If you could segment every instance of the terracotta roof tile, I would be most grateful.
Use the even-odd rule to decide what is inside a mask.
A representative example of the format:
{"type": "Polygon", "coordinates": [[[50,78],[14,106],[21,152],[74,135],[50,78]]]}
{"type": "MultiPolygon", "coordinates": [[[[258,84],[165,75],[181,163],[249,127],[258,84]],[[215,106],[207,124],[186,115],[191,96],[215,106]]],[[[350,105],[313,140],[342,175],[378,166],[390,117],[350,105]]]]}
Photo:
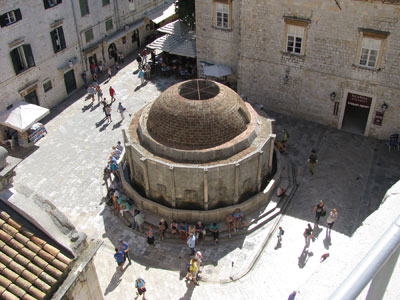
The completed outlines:
{"type": "Polygon", "coordinates": [[[40,300],[45,299],[46,296],[47,295],[35,287],[33,286],[32,286],[27,290],[29,294],[30,294],[36,298],[40,300]]]}
{"type": "Polygon", "coordinates": [[[6,243],[10,240],[12,239],[12,238],[9,234],[2,230],[0,230],[0,239],[6,243]]]}
{"type": "Polygon", "coordinates": [[[64,263],[68,265],[73,261],[61,253],[60,253],[55,257],[64,263]]]}
{"type": "Polygon", "coordinates": [[[45,241],[35,236],[32,236],[31,239],[34,243],[38,245],[42,248],[47,244],[45,241]]]}
{"type": "Polygon", "coordinates": [[[6,232],[12,236],[14,237],[18,232],[18,230],[7,223],[4,223],[1,228],[6,232]]]}
{"type": "Polygon", "coordinates": [[[21,296],[21,300],[37,300],[35,298],[30,295],[26,293],[22,298],[21,296]]]}
{"type": "Polygon", "coordinates": [[[43,300],[49,298],[53,292],[53,288],[57,287],[59,282],[68,271],[72,260],[61,253],[60,250],[41,239],[12,219],[8,213],[0,210],[0,299],[13,300],[19,299],[26,300],[43,300]]]}
{"type": "Polygon", "coordinates": [[[0,299],[7,300],[18,300],[20,299],[8,291],[6,290],[2,287],[0,287],[0,299]]]}
{"type": "Polygon", "coordinates": [[[28,241],[26,245],[27,247],[35,253],[39,252],[41,249],[41,247],[40,247],[31,241],[28,241]]]}
{"type": "Polygon", "coordinates": [[[8,288],[9,291],[16,296],[20,298],[25,294],[27,293],[24,290],[18,286],[14,284],[11,284],[8,288]]]}
{"type": "Polygon", "coordinates": [[[37,300],[35,298],[30,295],[26,293],[22,298],[21,296],[21,300],[37,300]]]}
{"type": "Polygon", "coordinates": [[[29,238],[20,233],[17,233],[15,236],[16,239],[24,245],[25,245],[30,241],[29,238]]]}
{"type": "Polygon", "coordinates": [[[8,212],[2,211],[0,213],[0,218],[5,221],[7,222],[8,219],[12,217],[7,213],[8,212]]]}
{"type": "Polygon", "coordinates": [[[60,252],[60,250],[54,247],[49,244],[47,244],[43,246],[43,249],[49,253],[53,256],[56,257],[60,252]]]}

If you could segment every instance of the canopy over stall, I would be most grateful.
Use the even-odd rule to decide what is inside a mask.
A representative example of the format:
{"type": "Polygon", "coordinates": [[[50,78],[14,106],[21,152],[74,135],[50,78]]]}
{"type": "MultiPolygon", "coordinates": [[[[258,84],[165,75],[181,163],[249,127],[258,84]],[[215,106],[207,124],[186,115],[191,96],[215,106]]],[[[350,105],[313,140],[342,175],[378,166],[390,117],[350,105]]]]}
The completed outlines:
{"type": "Polygon", "coordinates": [[[24,101],[21,101],[13,105],[13,107],[7,110],[0,114],[0,124],[14,129],[21,132],[25,131],[31,128],[32,125],[50,113],[50,110],[33,104],[30,104],[24,101]]]}
{"type": "Polygon", "coordinates": [[[157,39],[151,43],[147,45],[148,48],[153,49],[157,49],[176,55],[194,58],[197,56],[196,51],[196,37],[195,32],[191,31],[189,27],[179,20],[176,20],[158,29],[159,32],[167,33],[167,34],[157,39]]]}
{"type": "Polygon", "coordinates": [[[217,64],[213,65],[208,65],[204,66],[204,75],[207,76],[218,77],[216,78],[227,76],[232,74],[231,68],[228,66],[217,64]]]}

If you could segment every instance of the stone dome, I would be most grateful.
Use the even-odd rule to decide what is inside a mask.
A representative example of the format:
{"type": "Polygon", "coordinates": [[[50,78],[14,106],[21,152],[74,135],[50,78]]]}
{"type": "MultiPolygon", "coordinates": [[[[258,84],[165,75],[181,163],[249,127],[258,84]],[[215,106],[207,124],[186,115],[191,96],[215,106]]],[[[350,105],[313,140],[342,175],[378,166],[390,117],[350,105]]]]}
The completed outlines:
{"type": "Polygon", "coordinates": [[[226,143],[246,130],[247,125],[250,121],[250,114],[244,102],[238,94],[231,89],[219,83],[213,81],[196,79],[179,83],[169,88],[165,91],[155,100],[150,109],[147,120],[147,129],[151,136],[158,142],[166,146],[178,149],[187,150],[205,149],[210,148],[226,143]]]}

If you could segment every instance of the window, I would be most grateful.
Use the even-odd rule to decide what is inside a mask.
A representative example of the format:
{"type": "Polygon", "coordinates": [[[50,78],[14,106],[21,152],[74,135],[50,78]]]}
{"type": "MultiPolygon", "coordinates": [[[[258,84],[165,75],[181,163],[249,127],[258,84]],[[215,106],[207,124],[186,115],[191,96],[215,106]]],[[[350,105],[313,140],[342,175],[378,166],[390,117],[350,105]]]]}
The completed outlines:
{"type": "Polygon", "coordinates": [[[359,28],[360,34],[357,51],[356,60],[355,64],[364,67],[372,69],[378,69],[381,63],[383,50],[386,42],[387,37],[389,34],[389,32],[385,32],[369,29],[359,28]]]}
{"type": "Polygon", "coordinates": [[[105,24],[106,30],[107,31],[112,30],[113,28],[113,23],[112,19],[108,19],[110,20],[106,20],[105,24]]]}
{"type": "Polygon", "coordinates": [[[284,40],[283,47],[285,52],[290,54],[301,55],[305,55],[305,46],[307,34],[308,26],[311,20],[296,18],[298,17],[285,17],[284,40]]]}
{"type": "Polygon", "coordinates": [[[225,29],[229,29],[230,27],[230,5],[228,4],[216,2],[215,5],[215,12],[216,24],[215,22],[216,27],[225,29]]]}
{"type": "Polygon", "coordinates": [[[62,0],[43,0],[44,5],[45,9],[48,9],[62,3],[62,0]]]}
{"type": "Polygon", "coordinates": [[[43,85],[44,92],[47,92],[52,89],[52,85],[51,80],[47,80],[49,81],[46,81],[43,85]]]}
{"type": "Polygon", "coordinates": [[[25,44],[18,47],[12,50],[10,53],[11,58],[16,74],[18,74],[30,68],[31,67],[35,66],[35,64],[32,52],[31,47],[29,44],[25,44]]]}
{"type": "Polygon", "coordinates": [[[22,19],[22,17],[20,9],[15,9],[17,10],[14,10],[7,12],[4,14],[0,16],[0,25],[1,27],[5,27],[15,23],[22,19]]]}
{"type": "Polygon", "coordinates": [[[364,66],[375,68],[377,63],[377,60],[381,45],[381,40],[369,38],[363,38],[362,42],[359,65],[364,66]]]}
{"type": "Polygon", "coordinates": [[[130,11],[134,11],[136,7],[135,6],[135,1],[133,0],[129,0],[129,5],[128,3],[129,9],[130,11]]]}
{"type": "Polygon", "coordinates": [[[89,42],[93,40],[94,38],[93,31],[94,30],[90,29],[85,32],[85,36],[86,42],[89,42]]]}
{"type": "Polygon", "coordinates": [[[104,6],[109,5],[110,4],[110,0],[102,0],[103,7],[104,6]]]}
{"type": "Polygon", "coordinates": [[[302,54],[302,45],[304,37],[304,27],[301,27],[293,25],[287,25],[287,42],[286,51],[290,53],[302,54]]]}
{"type": "Polygon", "coordinates": [[[89,14],[90,13],[89,10],[88,0],[79,0],[80,9],[81,11],[81,15],[82,17],[89,14]]]}
{"type": "Polygon", "coordinates": [[[61,26],[50,32],[51,37],[54,51],[54,53],[56,53],[66,48],[66,45],[63,30],[62,26],[61,26]]]}

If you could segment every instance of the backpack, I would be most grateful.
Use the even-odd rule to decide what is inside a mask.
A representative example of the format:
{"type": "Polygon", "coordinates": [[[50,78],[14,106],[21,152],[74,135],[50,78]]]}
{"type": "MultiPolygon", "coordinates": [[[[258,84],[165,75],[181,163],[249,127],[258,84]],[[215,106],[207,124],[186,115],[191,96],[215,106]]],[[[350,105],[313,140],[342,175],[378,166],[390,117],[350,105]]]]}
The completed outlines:
{"type": "Polygon", "coordinates": [[[190,271],[190,267],[193,265],[189,263],[191,262],[187,263],[186,266],[186,270],[189,274],[190,271]]]}

